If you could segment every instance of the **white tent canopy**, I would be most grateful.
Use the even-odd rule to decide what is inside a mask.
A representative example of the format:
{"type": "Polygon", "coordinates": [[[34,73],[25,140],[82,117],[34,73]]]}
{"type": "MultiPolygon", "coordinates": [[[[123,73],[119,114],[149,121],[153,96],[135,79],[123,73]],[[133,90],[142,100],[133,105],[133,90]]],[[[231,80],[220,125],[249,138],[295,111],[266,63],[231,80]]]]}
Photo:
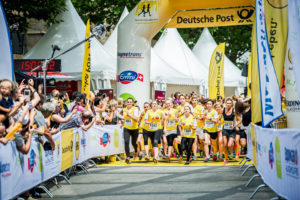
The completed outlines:
{"type": "Polygon", "coordinates": [[[200,61],[196,57],[183,40],[175,28],[166,29],[160,38],[157,42],[154,47],[155,52],[164,60],[171,66],[175,68],[179,72],[183,74],[189,78],[191,85],[202,85],[207,83],[208,75],[208,71],[200,61]]]}
{"type": "MultiPolygon", "coordinates": [[[[53,25],[49,28],[47,32],[39,41],[23,58],[26,59],[45,59],[50,57],[52,53],[51,45],[57,45],[61,48],[61,52],[67,49],[85,38],[85,25],[80,17],[76,11],[70,0],[66,0],[66,9],[64,12],[57,16],[57,20],[62,20],[64,21],[53,25]]],[[[116,59],[113,59],[111,55],[105,51],[101,43],[94,38],[91,38],[91,71],[92,85],[97,88],[99,88],[100,80],[107,79],[115,79],[116,69],[116,59]]],[[[84,54],[84,43],[82,45],[60,57],[57,59],[61,59],[62,67],[62,72],[73,76],[76,78],[73,80],[81,80],[84,54]]]]}
{"type": "MultiPolygon", "coordinates": [[[[193,49],[193,51],[197,58],[204,63],[204,64],[208,71],[210,64],[211,57],[213,53],[213,52],[217,46],[217,44],[215,41],[207,28],[204,28],[204,29],[201,35],[193,49]]],[[[241,76],[241,70],[239,69],[225,56],[224,65],[224,86],[227,87],[241,87],[245,86],[245,78],[241,76]]]]}
{"type": "MultiPolygon", "coordinates": [[[[151,65],[150,80],[153,82],[158,82],[171,84],[184,85],[193,85],[193,83],[190,77],[186,75],[182,74],[182,73],[175,69],[167,63],[156,54],[156,52],[151,49],[151,65]]],[[[110,53],[113,57],[115,59],[117,59],[117,34],[118,26],[121,22],[128,14],[129,13],[126,7],[125,7],[121,16],[117,24],[112,33],[104,45],[105,50],[110,53]]]]}

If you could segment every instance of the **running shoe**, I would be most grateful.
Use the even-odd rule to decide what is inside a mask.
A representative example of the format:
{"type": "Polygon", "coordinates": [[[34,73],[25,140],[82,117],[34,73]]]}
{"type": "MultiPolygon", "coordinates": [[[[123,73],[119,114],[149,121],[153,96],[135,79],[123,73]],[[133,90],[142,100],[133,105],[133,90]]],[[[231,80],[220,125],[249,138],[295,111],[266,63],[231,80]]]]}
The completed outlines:
{"type": "Polygon", "coordinates": [[[195,160],[194,161],[198,158],[196,157],[198,156],[194,155],[191,160],[195,160]]]}
{"type": "Polygon", "coordinates": [[[150,161],[150,157],[149,156],[145,156],[145,160],[148,161],[150,161]]]}
{"type": "Polygon", "coordinates": [[[170,157],[167,156],[167,157],[162,158],[165,159],[169,164],[171,160],[170,157]]]}
{"type": "Polygon", "coordinates": [[[185,164],[185,165],[189,165],[190,163],[190,161],[186,161],[185,164]]]}
{"type": "Polygon", "coordinates": [[[143,153],[141,151],[139,154],[139,160],[142,160],[143,157],[143,153]]]}
{"type": "Polygon", "coordinates": [[[130,157],[127,157],[125,161],[127,164],[130,164],[130,157]]]}
{"type": "Polygon", "coordinates": [[[223,156],[220,156],[219,154],[218,160],[221,162],[223,162],[224,161],[223,156]]]}
{"type": "Polygon", "coordinates": [[[226,160],[228,159],[224,160],[224,165],[228,165],[228,160],[226,160]]]}
{"type": "Polygon", "coordinates": [[[205,157],[204,162],[209,162],[209,157],[205,157]]]}
{"type": "Polygon", "coordinates": [[[179,156],[179,162],[182,162],[183,160],[182,156],[179,156]]]}
{"type": "Polygon", "coordinates": [[[239,156],[236,156],[235,159],[237,161],[239,161],[239,156]]]}
{"type": "Polygon", "coordinates": [[[214,161],[216,162],[218,158],[217,155],[214,155],[213,158],[214,161]]]}
{"type": "Polygon", "coordinates": [[[154,158],[153,161],[156,165],[158,163],[158,159],[154,158]]]}
{"type": "Polygon", "coordinates": [[[174,152],[172,156],[174,159],[176,156],[176,154],[174,152]]]}
{"type": "Polygon", "coordinates": [[[229,160],[233,160],[233,155],[230,155],[228,156],[229,160]]]}
{"type": "Polygon", "coordinates": [[[138,153],[136,151],[133,156],[133,159],[136,160],[138,156],[138,153]]]}

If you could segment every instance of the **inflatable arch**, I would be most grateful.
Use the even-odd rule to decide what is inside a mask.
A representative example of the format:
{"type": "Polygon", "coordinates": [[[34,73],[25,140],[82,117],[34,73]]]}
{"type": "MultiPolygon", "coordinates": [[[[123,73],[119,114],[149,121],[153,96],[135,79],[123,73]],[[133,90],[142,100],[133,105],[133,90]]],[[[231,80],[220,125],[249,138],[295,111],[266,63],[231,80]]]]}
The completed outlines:
{"type": "MultiPolygon", "coordinates": [[[[187,11],[207,12],[207,9],[231,9],[251,6],[254,8],[255,4],[255,0],[228,0],[224,1],[218,0],[211,0],[207,1],[197,0],[142,0],[130,13],[122,22],[119,26],[118,31],[118,49],[117,72],[117,95],[127,99],[128,97],[132,97],[138,100],[140,107],[143,102],[149,101],[150,95],[150,64],[151,40],[161,28],[168,24],[168,28],[177,27],[174,23],[167,23],[177,14],[187,11]]],[[[198,24],[208,22],[221,22],[223,26],[232,25],[232,14],[225,16],[220,16],[218,20],[208,16],[197,19],[198,24]]],[[[182,24],[186,24],[186,27],[195,27],[193,22],[196,19],[186,19],[180,18],[178,22],[181,20],[182,24]]],[[[207,26],[220,26],[220,23],[214,23],[214,25],[204,25],[207,26]]],[[[215,14],[221,12],[219,10],[213,13],[215,14]]],[[[249,20],[239,20],[247,22],[249,20]]],[[[247,13],[244,15],[247,19],[247,13]]]]}

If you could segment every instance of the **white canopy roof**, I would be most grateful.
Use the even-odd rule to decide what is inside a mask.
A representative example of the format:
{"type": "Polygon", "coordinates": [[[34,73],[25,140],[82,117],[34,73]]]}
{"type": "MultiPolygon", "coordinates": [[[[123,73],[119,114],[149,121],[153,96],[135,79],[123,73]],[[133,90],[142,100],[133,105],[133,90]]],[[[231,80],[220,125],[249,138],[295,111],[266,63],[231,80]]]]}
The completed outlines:
{"type": "MultiPolygon", "coordinates": [[[[193,85],[193,83],[190,78],[189,76],[183,74],[172,67],[157,55],[153,49],[151,49],[151,65],[150,80],[153,82],[160,82],[172,84],[183,85],[193,85]]],[[[129,13],[126,7],[125,7],[121,16],[117,24],[112,33],[104,45],[105,50],[111,54],[114,59],[117,59],[117,34],[118,26],[121,22],[128,14],[129,13]]]]}
{"type": "Polygon", "coordinates": [[[170,65],[175,68],[175,70],[179,72],[188,77],[189,77],[190,81],[193,85],[202,85],[207,82],[208,76],[208,71],[200,61],[196,57],[183,40],[179,34],[176,28],[170,28],[166,29],[160,38],[157,42],[154,47],[155,52],[164,60],[170,65]]]}
{"type": "MultiPolygon", "coordinates": [[[[204,29],[201,35],[193,49],[193,51],[197,58],[204,63],[204,64],[208,71],[210,64],[211,57],[213,53],[213,52],[217,46],[217,44],[215,41],[207,28],[204,28],[204,29]]],[[[241,70],[239,69],[225,56],[224,65],[224,86],[227,87],[235,87],[244,86],[245,82],[245,78],[241,76],[241,70]]]]}
{"type": "MultiPolygon", "coordinates": [[[[85,25],[80,17],[76,11],[70,0],[66,0],[66,9],[64,12],[57,16],[57,20],[62,20],[64,21],[53,25],[49,28],[47,32],[39,41],[23,58],[26,59],[45,59],[50,57],[52,53],[51,45],[57,45],[61,48],[61,52],[67,49],[77,43],[81,41],[85,38],[85,25]]],[[[115,79],[116,69],[116,59],[113,59],[112,56],[105,51],[101,43],[94,38],[91,38],[91,78],[98,79],[98,78],[107,79],[115,79]]],[[[74,76],[76,80],[81,80],[81,76],[83,63],[84,53],[84,43],[75,49],[58,58],[62,60],[62,73],[65,73],[74,76]]]]}

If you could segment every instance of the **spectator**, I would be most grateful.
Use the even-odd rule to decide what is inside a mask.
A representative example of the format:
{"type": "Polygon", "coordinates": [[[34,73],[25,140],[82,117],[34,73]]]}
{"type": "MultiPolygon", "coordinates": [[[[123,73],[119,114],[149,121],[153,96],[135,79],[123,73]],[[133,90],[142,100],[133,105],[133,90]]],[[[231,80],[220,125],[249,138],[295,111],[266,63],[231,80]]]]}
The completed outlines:
{"type": "Polygon", "coordinates": [[[60,124],[60,130],[64,130],[72,128],[80,128],[80,127],[85,131],[86,131],[92,126],[96,119],[90,111],[86,111],[84,112],[78,112],[71,117],[70,121],[69,121],[65,123],[60,124]],[[90,121],[86,124],[84,124],[83,120],[84,121],[90,121]]]}

